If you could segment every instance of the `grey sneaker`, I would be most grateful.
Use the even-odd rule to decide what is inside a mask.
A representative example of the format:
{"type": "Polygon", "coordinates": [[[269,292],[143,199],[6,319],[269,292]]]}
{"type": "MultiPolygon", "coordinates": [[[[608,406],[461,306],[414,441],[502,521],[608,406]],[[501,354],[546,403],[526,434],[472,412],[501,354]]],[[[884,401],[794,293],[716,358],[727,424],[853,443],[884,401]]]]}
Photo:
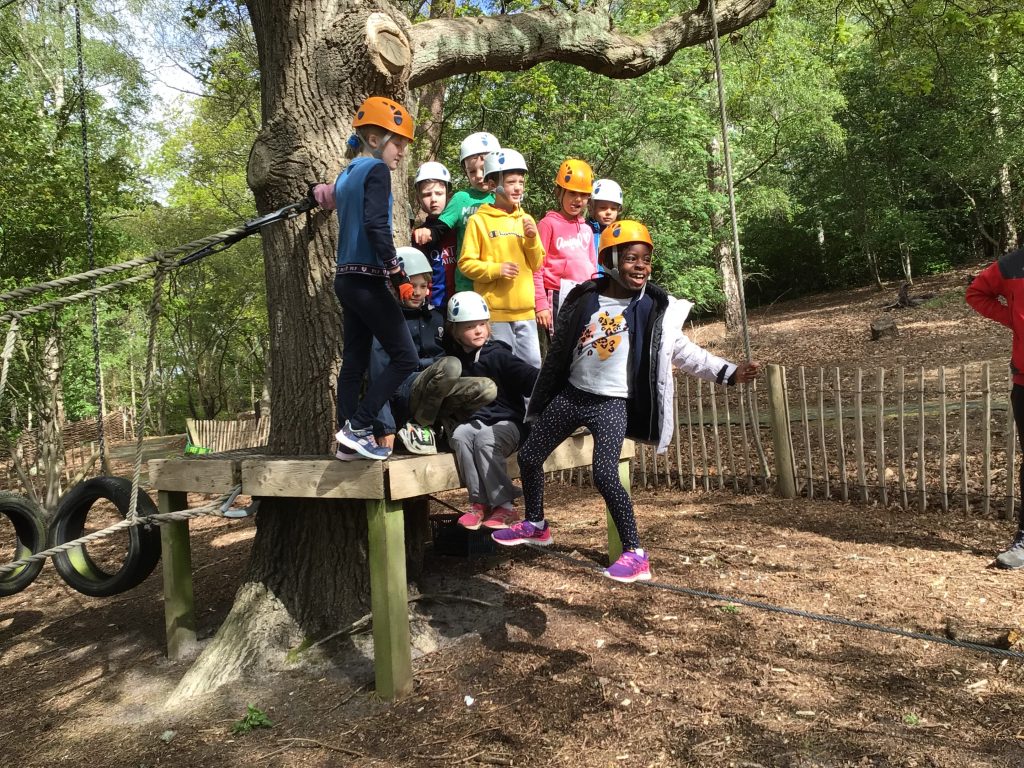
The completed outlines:
{"type": "Polygon", "coordinates": [[[997,567],[1005,569],[1019,569],[1024,568],[1024,530],[1019,530],[1012,543],[1008,549],[1000,553],[995,560],[997,567]]]}
{"type": "Polygon", "coordinates": [[[422,455],[433,455],[437,454],[436,436],[432,428],[410,423],[400,429],[398,433],[399,438],[410,453],[422,455]]]}

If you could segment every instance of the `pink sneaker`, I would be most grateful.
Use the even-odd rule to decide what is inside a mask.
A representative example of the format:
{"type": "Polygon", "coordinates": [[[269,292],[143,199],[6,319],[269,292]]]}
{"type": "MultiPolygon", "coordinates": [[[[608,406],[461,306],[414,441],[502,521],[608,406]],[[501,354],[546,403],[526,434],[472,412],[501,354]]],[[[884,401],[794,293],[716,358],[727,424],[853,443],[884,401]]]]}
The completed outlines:
{"type": "Polygon", "coordinates": [[[501,506],[493,508],[490,516],[483,520],[482,525],[487,528],[495,530],[508,528],[511,524],[516,522],[520,519],[517,511],[514,507],[501,506]]]}
{"type": "Polygon", "coordinates": [[[491,534],[491,538],[497,543],[506,546],[514,546],[527,543],[542,546],[548,546],[553,543],[549,524],[542,530],[529,521],[513,522],[508,528],[499,530],[491,534]]]}
{"type": "Polygon", "coordinates": [[[471,506],[471,511],[464,514],[458,518],[457,523],[461,526],[469,530],[478,530],[481,526],[483,519],[489,511],[488,507],[481,504],[473,503],[471,506]]]}
{"type": "Polygon", "coordinates": [[[649,563],[649,558],[646,552],[639,552],[626,550],[609,568],[603,570],[603,574],[610,579],[625,583],[648,580],[652,579],[649,563]]]}

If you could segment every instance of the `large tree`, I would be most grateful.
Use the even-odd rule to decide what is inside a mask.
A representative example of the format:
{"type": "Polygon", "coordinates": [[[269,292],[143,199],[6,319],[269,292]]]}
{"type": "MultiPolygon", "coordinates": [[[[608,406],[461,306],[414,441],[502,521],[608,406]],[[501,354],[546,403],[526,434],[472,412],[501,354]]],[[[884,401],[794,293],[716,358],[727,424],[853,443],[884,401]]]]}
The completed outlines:
{"type": "MultiPolygon", "coordinates": [[[[612,78],[634,78],[668,62],[678,49],[707,42],[713,34],[706,2],[635,36],[616,30],[610,2],[599,0],[576,12],[543,7],[513,14],[431,19],[412,25],[396,5],[378,0],[247,0],[260,59],[263,126],[251,152],[247,176],[261,213],[303,196],[310,181],[333,179],[343,166],[344,148],[356,107],[371,93],[410,102],[410,91],[454,75],[488,70],[509,71],[528,68],[545,61],[563,61],[612,78]]],[[[248,668],[273,666],[283,661],[287,649],[343,625],[367,610],[366,516],[328,503],[284,501],[262,506],[250,562],[232,610],[220,631],[179,687],[179,695],[199,693],[226,682],[248,668]]],[[[327,454],[334,430],[334,385],[342,344],[339,310],[332,288],[337,224],[334,216],[319,213],[263,231],[270,339],[273,412],[270,447],[278,455],[327,454]]],[[[716,11],[722,35],[748,24],[769,11],[775,0],[721,0],[716,11]]],[[[406,168],[399,168],[394,178],[395,210],[405,211],[406,168]]]]}

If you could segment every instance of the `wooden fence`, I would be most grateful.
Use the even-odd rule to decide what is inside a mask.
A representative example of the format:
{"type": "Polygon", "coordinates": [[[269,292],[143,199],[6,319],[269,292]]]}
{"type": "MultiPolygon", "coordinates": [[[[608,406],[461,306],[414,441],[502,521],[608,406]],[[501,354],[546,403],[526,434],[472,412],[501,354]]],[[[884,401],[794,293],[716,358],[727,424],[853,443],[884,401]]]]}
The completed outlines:
{"type": "Polygon", "coordinates": [[[186,422],[186,428],[189,439],[193,444],[216,453],[233,450],[265,446],[269,440],[270,418],[258,419],[254,418],[233,420],[199,420],[188,418],[186,422]]]}
{"type": "MultiPolygon", "coordinates": [[[[1012,382],[1008,368],[986,362],[934,369],[851,369],[770,366],[756,386],[722,387],[679,375],[674,406],[677,428],[668,452],[657,456],[651,446],[638,446],[631,477],[635,487],[695,490],[773,491],[782,495],[880,504],[909,509],[990,513],[994,510],[1009,518],[1015,514],[1017,442],[1009,396],[1012,382]]],[[[588,468],[560,479],[582,485],[591,481],[588,468]]]]}

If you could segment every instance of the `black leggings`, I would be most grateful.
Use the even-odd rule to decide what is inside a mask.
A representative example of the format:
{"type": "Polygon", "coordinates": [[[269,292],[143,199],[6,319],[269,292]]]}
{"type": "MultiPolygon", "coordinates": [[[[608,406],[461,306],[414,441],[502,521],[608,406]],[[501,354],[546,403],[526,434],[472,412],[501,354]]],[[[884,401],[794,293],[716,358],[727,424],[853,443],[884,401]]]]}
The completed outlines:
{"type": "MultiPolygon", "coordinates": [[[[1022,452],[1024,452],[1024,386],[1013,384],[1011,392],[1011,402],[1018,439],[1022,452]]],[[[1024,462],[1022,464],[1018,478],[1018,490],[1019,494],[1018,509],[1018,531],[1024,531],[1024,462]]]]}
{"type": "Polygon", "coordinates": [[[586,426],[593,436],[593,475],[595,486],[606,502],[624,548],[629,550],[641,548],[630,494],[623,486],[618,474],[619,462],[627,424],[626,399],[590,394],[567,384],[564,389],[548,404],[533,424],[528,437],[519,449],[518,460],[525,499],[525,515],[527,520],[538,522],[544,518],[543,501],[544,480],[543,463],[556,447],[580,426],[586,426]]]}
{"type": "Polygon", "coordinates": [[[342,365],[337,382],[337,415],[339,428],[348,420],[353,429],[364,429],[370,427],[378,413],[407,377],[418,369],[419,357],[400,306],[388,286],[385,278],[354,274],[335,276],[334,288],[343,310],[344,343],[342,365]],[[363,379],[369,365],[372,342],[375,337],[390,357],[389,365],[371,384],[361,401],[359,395],[363,379]]]}

